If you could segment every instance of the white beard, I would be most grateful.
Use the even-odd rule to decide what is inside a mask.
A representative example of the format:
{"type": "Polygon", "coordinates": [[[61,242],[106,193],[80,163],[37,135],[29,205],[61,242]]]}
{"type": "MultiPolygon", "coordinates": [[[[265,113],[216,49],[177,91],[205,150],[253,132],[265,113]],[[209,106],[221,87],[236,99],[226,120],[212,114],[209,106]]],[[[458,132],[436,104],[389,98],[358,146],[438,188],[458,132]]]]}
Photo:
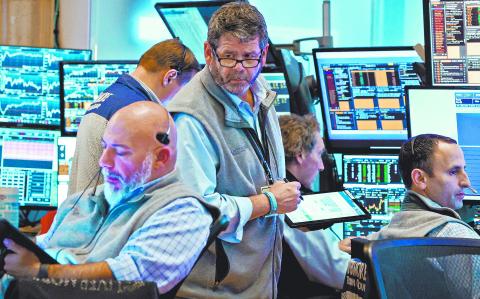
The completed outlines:
{"type": "MultiPolygon", "coordinates": [[[[122,186],[119,190],[114,190],[114,186],[110,184],[105,180],[104,188],[104,192],[105,198],[109,204],[110,209],[114,207],[125,198],[126,198],[130,195],[136,190],[144,185],[146,181],[151,175],[153,164],[153,155],[151,152],[145,159],[139,171],[134,174],[129,182],[124,182],[123,178],[118,178],[121,180],[122,186]]],[[[105,178],[109,174],[105,170],[101,170],[105,178]]]]}

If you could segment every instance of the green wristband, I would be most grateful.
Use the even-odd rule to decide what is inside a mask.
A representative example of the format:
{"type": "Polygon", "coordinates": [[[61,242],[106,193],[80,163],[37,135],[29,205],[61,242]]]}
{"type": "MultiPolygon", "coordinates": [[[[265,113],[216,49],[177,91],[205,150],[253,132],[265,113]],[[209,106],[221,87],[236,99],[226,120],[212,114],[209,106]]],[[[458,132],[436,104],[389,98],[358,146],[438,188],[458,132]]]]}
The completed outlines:
{"type": "Polygon", "coordinates": [[[266,191],[262,193],[265,194],[269,201],[270,207],[269,213],[265,216],[273,216],[277,214],[277,209],[278,207],[276,199],[272,192],[266,191]]]}

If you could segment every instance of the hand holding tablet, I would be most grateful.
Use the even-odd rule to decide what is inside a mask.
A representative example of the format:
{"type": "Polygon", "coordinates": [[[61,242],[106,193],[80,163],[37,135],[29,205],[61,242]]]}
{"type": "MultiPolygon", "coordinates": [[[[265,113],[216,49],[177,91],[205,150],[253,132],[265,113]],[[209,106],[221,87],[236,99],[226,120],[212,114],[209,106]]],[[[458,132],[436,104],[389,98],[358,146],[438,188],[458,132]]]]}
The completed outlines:
{"type": "Polygon", "coordinates": [[[300,203],[295,211],[286,214],[286,221],[289,226],[294,228],[301,227],[305,227],[311,229],[325,228],[335,223],[360,220],[372,218],[370,214],[353,196],[349,191],[338,191],[340,192],[320,193],[303,195],[303,199],[300,203]]]}

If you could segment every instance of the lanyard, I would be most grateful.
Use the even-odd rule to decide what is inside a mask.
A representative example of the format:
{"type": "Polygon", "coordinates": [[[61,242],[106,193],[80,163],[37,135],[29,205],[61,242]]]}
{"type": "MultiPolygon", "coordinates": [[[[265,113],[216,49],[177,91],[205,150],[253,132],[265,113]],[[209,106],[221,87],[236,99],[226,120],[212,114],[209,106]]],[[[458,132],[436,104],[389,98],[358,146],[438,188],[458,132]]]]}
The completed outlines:
{"type": "Polygon", "coordinates": [[[258,118],[259,120],[259,127],[261,132],[264,145],[261,143],[254,129],[250,128],[243,128],[244,131],[256,154],[258,159],[261,163],[268,181],[270,185],[274,183],[273,176],[269,165],[270,161],[269,153],[268,142],[265,125],[266,112],[261,104],[258,118]]]}

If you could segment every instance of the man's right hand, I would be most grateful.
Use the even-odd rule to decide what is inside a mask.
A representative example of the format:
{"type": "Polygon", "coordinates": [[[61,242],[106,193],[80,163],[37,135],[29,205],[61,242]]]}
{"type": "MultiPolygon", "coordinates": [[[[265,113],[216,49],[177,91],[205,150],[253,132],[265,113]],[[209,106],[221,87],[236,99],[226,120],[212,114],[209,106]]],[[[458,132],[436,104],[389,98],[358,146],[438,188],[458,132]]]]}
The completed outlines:
{"type": "Polygon", "coordinates": [[[300,196],[301,194],[299,190],[301,186],[299,182],[288,182],[278,181],[270,186],[270,192],[272,192],[277,202],[277,214],[284,214],[296,210],[298,205],[300,201],[300,196]]]}

